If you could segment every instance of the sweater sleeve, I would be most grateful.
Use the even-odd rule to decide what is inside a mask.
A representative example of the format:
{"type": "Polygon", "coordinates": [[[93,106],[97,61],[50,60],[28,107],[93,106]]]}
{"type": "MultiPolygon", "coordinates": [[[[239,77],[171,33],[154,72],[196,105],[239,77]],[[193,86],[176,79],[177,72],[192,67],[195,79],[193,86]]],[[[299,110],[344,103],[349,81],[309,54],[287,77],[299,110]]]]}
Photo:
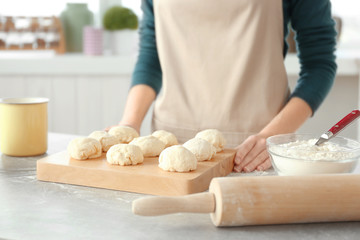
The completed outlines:
{"type": "Polygon", "coordinates": [[[292,3],[290,16],[291,24],[296,34],[296,39],[299,60],[301,67],[298,81],[296,86],[290,97],[299,97],[308,103],[314,114],[329,92],[333,84],[337,67],[335,60],[336,32],[334,27],[335,23],[331,16],[331,5],[329,0],[317,0],[315,5],[313,0],[293,0],[292,3]]]}
{"type": "Polygon", "coordinates": [[[155,26],[153,6],[153,0],[142,0],[142,4],[141,6],[143,13],[143,18],[140,24],[140,38],[139,53],[138,57],[132,77],[131,87],[140,84],[144,84],[149,86],[153,88],[157,94],[159,93],[162,85],[162,73],[156,45],[155,26]]]}

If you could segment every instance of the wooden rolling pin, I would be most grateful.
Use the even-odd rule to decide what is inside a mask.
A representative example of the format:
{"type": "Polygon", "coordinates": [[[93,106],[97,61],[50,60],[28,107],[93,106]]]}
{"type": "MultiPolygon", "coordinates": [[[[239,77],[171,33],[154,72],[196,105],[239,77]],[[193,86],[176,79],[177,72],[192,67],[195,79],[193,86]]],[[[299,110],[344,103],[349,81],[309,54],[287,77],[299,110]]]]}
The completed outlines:
{"type": "Polygon", "coordinates": [[[146,216],[154,216],[181,212],[204,213],[210,213],[212,221],[216,226],[236,226],[317,222],[356,221],[360,221],[360,175],[350,174],[346,175],[323,175],[301,176],[263,176],[241,177],[228,177],[214,178],[210,184],[209,192],[195,194],[177,197],[148,197],[135,200],[132,205],[132,210],[134,214],[146,216]]]}

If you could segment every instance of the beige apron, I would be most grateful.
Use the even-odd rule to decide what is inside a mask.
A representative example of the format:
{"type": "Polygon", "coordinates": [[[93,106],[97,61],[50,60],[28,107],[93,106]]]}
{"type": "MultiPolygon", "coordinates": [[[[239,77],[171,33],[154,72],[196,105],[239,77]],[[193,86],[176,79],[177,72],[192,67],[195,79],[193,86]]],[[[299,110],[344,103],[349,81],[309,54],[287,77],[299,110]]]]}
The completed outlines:
{"type": "Polygon", "coordinates": [[[153,0],[155,17],[156,40],[163,76],[163,89],[155,104],[152,124],[153,130],[163,129],[174,133],[181,143],[193,137],[198,131],[210,128],[216,128],[223,132],[228,143],[227,147],[233,147],[239,144],[250,135],[259,132],[284,106],[289,93],[288,83],[283,58],[283,19],[282,0],[153,0]]]}

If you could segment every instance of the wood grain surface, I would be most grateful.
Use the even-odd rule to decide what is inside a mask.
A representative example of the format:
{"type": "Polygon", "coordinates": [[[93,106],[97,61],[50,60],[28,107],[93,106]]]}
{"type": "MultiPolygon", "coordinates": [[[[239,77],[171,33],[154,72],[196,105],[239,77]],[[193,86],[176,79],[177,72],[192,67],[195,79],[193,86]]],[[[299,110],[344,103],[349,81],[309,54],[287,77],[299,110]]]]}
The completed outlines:
{"type": "Polygon", "coordinates": [[[235,150],[231,149],[225,149],[224,151],[217,153],[215,157],[209,161],[199,162],[196,170],[187,173],[167,172],[158,167],[158,157],[149,158],[145,158],[143,163],[135,166],[126,166],[112,165],[107,162],[104,153],[100,158],[85,160],[80,160],[72,159],[66,151],[48,156],[37,161],[37,180],[102,188],[164,196],[175,196],[201,192],[208,189],[212,178],[217,177],[225,176],[232,172],[233,166],[233,161],[235,154],[235,150]]]}

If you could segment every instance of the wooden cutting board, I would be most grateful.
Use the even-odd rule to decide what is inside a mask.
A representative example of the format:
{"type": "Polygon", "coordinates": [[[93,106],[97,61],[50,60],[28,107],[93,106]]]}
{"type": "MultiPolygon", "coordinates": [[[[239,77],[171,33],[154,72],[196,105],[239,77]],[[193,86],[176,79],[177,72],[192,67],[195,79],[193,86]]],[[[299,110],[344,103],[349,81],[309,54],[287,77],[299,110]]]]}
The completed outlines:
{"type": "Polygon", "coordinates": [[[66,151],[48,156],[37,161],[37,176],[38,180],[78,185],[118,190],[141,193],[168,196],[183,195],[201,192],[207,190],[213,177],[219,177],[228,175],[233,170],[233,161],[235,154],[235,150],[231,149],[227,149],[216,154],[214,158],[209,161],[199,162],[196,170],[186,173],[168,172],[163,170],[158,167],[158,157],[149,158],[145,158],[143,163],[135,166],[126,166],[112,165],[107,162],[105,153],[99,158],[87,160],[80,160],[72,159],[66,151]]]}

